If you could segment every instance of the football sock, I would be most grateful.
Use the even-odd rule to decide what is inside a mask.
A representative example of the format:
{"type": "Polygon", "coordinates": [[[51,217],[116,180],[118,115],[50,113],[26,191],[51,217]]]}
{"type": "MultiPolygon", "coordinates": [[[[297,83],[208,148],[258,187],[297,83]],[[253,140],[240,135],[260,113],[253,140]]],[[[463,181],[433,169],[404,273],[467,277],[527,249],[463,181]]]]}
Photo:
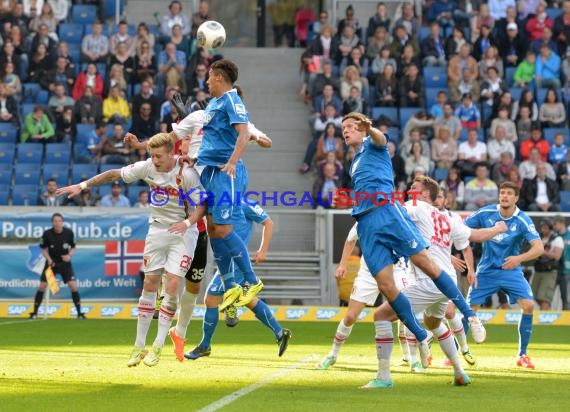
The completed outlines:
{"type": "Polygon", "coordinates": [[[231,263],[231,257],[227,249],[226,244],[221,238],[210,238],[210,242],[212,249],[214,257],[215,262],[217,265],[220,272],[220,276],[223,284],[226,291],[237,285],[236,284],[233,271],[230,271],[231,263]]]}
{"type": "Polygon", "coordinates": [[[42,301],[44,296],[44,292],[40,291],[37,291],[34,300],[34,308],[33,313],[36,314],[37,314],[42,301]]]}
{"type": "Polygon", "coordinates": [[[257,277],[253,270],[250,259],[247,247],[241,238],[233,231],[226,236],[223,240],[230,255],[236,266],[240,269],[244,276],[244,280],[250,284],[254,284],[258,282],[257,277]]]}
{"type": "Polygon", "coordinates": [[[179,311],[178,319],[176,325],[176,334],[184,339],[186,337],[187,329],[192,317],[193,310],[198,296],[185,290],[180,300],[179,311]]]}
{"type": "Polygon", "coordinates": [[[404,331],[406,339],[406,341],[409,353],[409,364],[411,365],[416,362],[418,362],[418,349],[417,340],[413,334],[409,330],[409,329],[404,327],[404,331]]]}
{"type": "Polygon", "coordinates": [[[445,271],[442,271],[436,279],[432,279],[434,283],[441,292],[452,301],[465,317],[467,319],[473,316],[476,316],[475,312],[472,310],[466,302],[463,296],[457,287],[456,283],[453,280],[445,271]]]}
{"type": "Polygon", "coordinates": [[[469,345],[468,347],[465,331],[463,327],[462,320],[462,316],[458,312],[454,312],[456,313],[452,319],[448,319],[448,323],[449,327],[452,331],[461,349],[462,353],[469,351],[469,345]]]}
{"type": "Polygon", "coordinates": [[[374,321],[375,331],[375,337],[378,366],[377,379],[386,380],[390,380],[390,360],[393,347],[393,335],[391,322],[387,321],[374,321]]]}
{"type": "Polygon", "coordinates": [[[403,359],[409,362],[410,360],[410,353],[406,338],[405,331],[405,326],[400,319],[399,321],[398,319],[398,338],[400,346],[402,353],[403,359]]]}
{"type": "Polygon", "coordinates": [[[81,305],[80,296],[79,292],[75,291],[77,292],[71,292],[72,298],[72,300],[76,308],[78,316],[80,313],[81,315],[81,305]]]}
{"type": "Polygon", "coordinates": [[[204,315],[203,322],[203,336],[199,346],[204,349],[209,348],[211,344],[211,340],[216,329],[218,323],[219,317],[219,312],[217,307],[211,308],[207,307],[204,315]]]}
{"type": "Polygon", "coordinates": [[[146,347],[146,337],[154,314],[156,298],[156,292],[148,292],[143,290],[143,291],[139,300],[137,326],[137,334],[135,343],[135,347],[142,348],[146,347]]]}
{"type": "Polygon", "coordinates": [[[402,321],[409,330],[414,334],[418,341],[422,341],[426,339],[428,335],[426,331],[421,327],[416,318],[412,310],[412,307],[407,297],[403,294],[399,293],[395,300],[389,302],[392,308],[397,315],[402,321]]]}
{"type": "Polygon", "coordinates": [[[346,326],[343,318],[338,325],[335,336],[334,338],[330,355],[337,357],[341,348],[346,340],[350,334],[354,325],[346,326]]]}
{"type": "Polygon", "coordinates": [[[452,362],[454,370],[456,374],[464,373],[459,356],[459,355],[452,332],[442,323],[438,327],[431,330],[438,339],[443,352],[444,352],[448,359],[452,362]]]}
{"type": "Polygon", "coordinates": [[[258,320],[259,320],[266,326],[271,329],[277,339],[279,339],[282,332],[282,328],[275,318],[271,310],[265,302],[259,299],[256,305],[252,310],[258,320]]]}
{"type": "Polygon", "coordinates": [[[164,344],[166,337],[171,326],[172,320],[176,312],[178,304],[178,295],[173,295],[165,294],[164,298],[161,305],[159,314],[158,323],[158,328],[157,337],[152,345],[162,347],[164,344]]]}
{"type": "Polygon", "coordinates": [[[521,318],[519,322],[519,356],[526,355],[528,345],[531,337],[532,331],[533,314],[522,314],[521,318]]]}

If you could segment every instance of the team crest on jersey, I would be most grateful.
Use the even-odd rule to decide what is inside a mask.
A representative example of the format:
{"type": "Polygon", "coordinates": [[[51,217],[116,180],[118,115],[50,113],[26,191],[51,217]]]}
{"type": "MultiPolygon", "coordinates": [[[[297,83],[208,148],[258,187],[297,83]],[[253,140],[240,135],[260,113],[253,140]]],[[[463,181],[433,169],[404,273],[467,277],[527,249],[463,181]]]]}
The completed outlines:
{"type": "Polygon", "coordinates": [[[178,187],[182,187],[182,176],[178,175],[177,175],[175,179],[176,183],[176,184],[178,187]]]}
{"type": "Polygon", "coordinates": [[[229,218],[231,214],[231,210],[229,209],[224,209],[222,210],[221,211],[221,218],[223,219],[227,219],[229,218]]]}
{"type": "Polygon", "coordinates": [[[517,226],[518,225],[515,224],[511,225],[510,230],[510,231],[514,231],[513,232],[517,230],[517,226]]]}
{"type": "Polygon", "coordinates": [[[409,240],[409,244],[410,248],[415,249],[418,245],[418,244],[415,240],[411,240],[410,242],[409,240]]]}
{"type": "Polygon", "coordinates": [[[206,111],[208,112],[205,112],[203,120],[203,125],[207,125],[212,119],[214,115],[215,114],[211,111],[206,111]]]}

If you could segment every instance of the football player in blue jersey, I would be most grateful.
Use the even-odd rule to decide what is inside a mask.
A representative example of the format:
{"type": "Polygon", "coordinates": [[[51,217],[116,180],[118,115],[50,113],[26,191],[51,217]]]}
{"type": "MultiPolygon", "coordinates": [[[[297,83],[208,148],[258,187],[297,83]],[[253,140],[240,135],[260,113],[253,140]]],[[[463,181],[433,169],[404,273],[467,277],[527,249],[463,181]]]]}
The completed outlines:
{"type": "MultiPolygon", "coordinates": [[[[395,287],[392,271],[393,263],[401,256],[409,256],[413,264],[418,267],[431,278],[442,293],[454,302],[469,323],[474,340],[481,344],[486,338],[485,329],[473,310],[469,307],[451,277],[432,260],[426,250],[428,246],[400,203],[394,202],[382,204],[382,194],[391,195],[394,191],[392,166],[387,144],[389,137],[374,127],[369,119],[362,114],[353,112],[344,116],[342,124],[342,132],[346,143],[357,150],[349,172],[353,183],[355,199],[352,215],[358,222],[358,233],[364,258],[381,291],[390,303],[395,312],[417,339],[423,366],[427,368],[429,355],[428,334],[419,324],[413,313],[409,300],[395,287]]],[[[377,335],[384,335],[386,331],[376,330],[377,335]]]]}
{"type": "Polygon", "coordinates": [[[519,324],[519,348],[517,366],[534,369],[534,365],[527,354],[527,349],[532,332],[534,300],[531,288],[524,276],[521,267],[522,262],[534,260],[544,253],[543,243],[531,219],[516,206],[519,196],[520,190],[514,183],[506,181],[500,185],[499,198],[499,204],[485,206],[466,218],[465,223],[472,228],[485,228],[492,227],[497,222],[503,221],[509,227],[507,232],[496,236],[483,244],[483,253],[478,265],[475,279],[468,279],[471,284],[467,300],[471,306],[476,310],[484,303],[486,299],[501,290],[508,294],[511,304],[515,302],[521,307],[522,315],[519,324]],[[521,253],[521,248],[525,240],[530,243],[530,248],[526,253],[521,253]]]}

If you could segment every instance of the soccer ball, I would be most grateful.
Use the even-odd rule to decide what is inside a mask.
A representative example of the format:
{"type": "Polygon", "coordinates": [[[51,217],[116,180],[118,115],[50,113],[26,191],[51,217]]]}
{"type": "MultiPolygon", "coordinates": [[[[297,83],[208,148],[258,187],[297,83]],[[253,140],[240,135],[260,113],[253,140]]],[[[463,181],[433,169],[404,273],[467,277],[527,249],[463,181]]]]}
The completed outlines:
{"type": "Polygon", "coordinates": [[[197,31],[197,46],[206,49],[216,49],[222,46],[226,39],[226,34],[225,29],[222,24],[216,21],[206,21],[200,25],[197,31]]]}

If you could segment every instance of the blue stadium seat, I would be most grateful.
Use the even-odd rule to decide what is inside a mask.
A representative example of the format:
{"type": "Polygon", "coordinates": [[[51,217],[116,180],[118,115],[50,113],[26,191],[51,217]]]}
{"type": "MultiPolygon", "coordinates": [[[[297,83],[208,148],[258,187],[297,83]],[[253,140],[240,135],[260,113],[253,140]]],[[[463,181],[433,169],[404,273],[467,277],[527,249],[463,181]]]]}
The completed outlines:
{"type": "Polygon", "coordinates": [[[97,10],[96,6],[88,5],[74,5],[72,9],[72,22],[76,24],[91,24],[95,22],[97,15],[97,10]]]}
{"type": "Polygon", "coordinates": [[[424,84],[426,88],[430,87],[448,88],[448,80],[447,75],[446,68],[442,67],[423,67],[424,84]]]}
{"type": "Polygon", "coordinates": [[[37,103],[38,101],[38,96],[40,92],[42,89],[39,83],[25,83],[22,85],[23,89],[23,103],[37,103]]]}
{"type": "Polygon", "coordinates": [[[69,169],[68,164],[57,164],[48,164],[44,165],[43,172],[43,182],[45,186],[47,180],[52,179],[56,179],[58,186],[67,186],[68,184],[69,169]]]}
{"type": "Polygon", "coordinates": [[[426,26],[422,26],[420,29],[419,35],[419,39],[420,45],[426,38],[430,36],[430,27],[426,26]]]}
{"type": "Polygon", "coordinates": [[[147,24],[148,28],[150,33],[154,35],[155,37],[160,36],[160,30],[158,25],[156,24],[147,24]]]}
{"type": "MultiPolygon", "coordinates": [[[[136,25],[132,24],[128,24],[128,34],[133,37],[137,36],[136,35],[136,25]]],[[[113,25],[111,31],[111,35],[113,35],[117,33],[118,31],[118,25],[113,25]]]]}
{"type": "MultiPolygon", "coordinates": [[[[98,72],[101,76],[103,80],[105,80],[107,71],[107,66],[103,63],[96,63],[97,70],[98,72]]],[[[88,63],[82,63],[80,69],[82,71],[86,71],[88,66],[88,63]]]]}
{"type": "Polygon", "coordinates": [[[389,127],[387,131],[387,133],[390,138],[395,144],[397,150],[398,144],[398,143],[400,140],[400,129],[396,127],[389,127]]]}
{"type": "Polygon", "coordinates": [[[116,14],[116,2],[118,1],[119,3],[119,15],[122,16],[124,12],[124,2],[123,0],[103,0],[104,15],[106,19],[107,18],[114,17],[116,14]]]}
{"type": "Polygon", "coordinates": [[[399,123],[398,116],[398,112],[397,108],[381,107],[376,106],[372,108],[372,117],[374,121],[376,121],[382,116],[387,117],[393,124],[394,125],[398,125],[399,123]]]}
{"type": "Polygon", "coordinates": [[[400,128],[403,130],[408,120],[416,113],[423,110],[423,108],[417,107],[408,107],[406,108],[400,108],[399,110],[400,128]]]}
{"type": "Polygon", "coordinates": [[[15,153],[16,145],[15,143],[0,143],[0,164],[7,164],[11,165],[12,164],[15,157],[15,153]]]}
{"type": "Polygon", "coordinates": [[[83,136],[87,135],[93,131],[95,127],[95,125],[93,124],[83,123],[79,123],[75,126],[77,127],[77,136],[83,136]]]}
{"type": "Polygon", "coordinates": [[[560,197],[561,201],[560,202],[561,210],[564,212],[570,212],[570,191],[560,191],[560,197]]]}
{"type": "Polygon", "coordinates": [[[19,166],[21,164],[28,164],[32,163],[36,165],[39,170],[42,161],[43,155],[43,145],[39,143],[20,143],[18,146],[18,153],[17,157],[19,166]]]}
{"type": "Polygon", "coordinates": [[[559,16],[563,13],[563,12],[562,8],[547,8],[546,13],[553,21],[559,16]]]}
{"type": "Polygon", "coordinates": [[[39,165],[33,164],[19,164],[14,171],[14,181],[16,185],[35,185],[39,184],[40,180],[40,169],[39,165]]]}
{"type": "Polygon", "coordinates": [[[507,67],[505,70],[505,78],[507,82],[507,84],[509,88],[513,86],[514,82],[513,77],[516,70],[516,67],[507,67]]]}
{"type": "Polygon", "coordinates": [[[120,164],[101,164],[100,167],[100,172],[98,173],[102,173],[106,171],[116,169],[120,169],[126,165],[120,164]]]}
{"type": "Polygon", "coordinates": [[[519,101],[522,94],[523,89],[518,87],[509,87],[509,92],[511,93],[513,101],[519,101]]]}
{"type": "Polygon", "coordinates": [[[22,109],[22,118],[24,122],[26,117],[29,113],[32,113],[34,108],[36,105],[36,103],[25,103],[21,105],[22,109]]]}
{"type": "Polygon", "coordinates": [[[448,175],[449,169],[445,168],[435,168],[434,173],[434,179],[438,182],[447,179],[448,175]]]}
{"type": "MultiPolygon", "coordinates": [[[[87,35],[92,34],[92,24],[85,24],[84,27],[84,36],[87,35]]],[[[102,32],[101,34],[107,37],[109,37],[110,34],[108,25],[103,25],[102,32]]]]}
{"type": "Polygon", "coordinates": [[[131,206],[134,206],[138,201],[138,196],[140,191],[143,190],[147,190],[147,189],[143,187],[131,186],[129,187],[128,196],[129,200],[131,204],[131,206]]]}
{"type": "MultiPolygon", "coordinates": [[[[547,93],[549,89],[547,88],[537,88],[536,91],[536,97],[537,103],[539,107],[544,103],[546,96],[547,93]]],[[[559,102],[562,102],[562,97],[560,88],[556,88],[558,89],[555,89],[558,99],[559,102]]]]}
{"type": "Polygon", "coordinates": [[[13,168],[12,164],[0,164],[0,184],[5,185],[10,185],[11,183],[12,178],[13,168]]]}
{"type": "MultiPolygon", "coordinates": [[[[458,140],[458,144],[464,142],[468,140],[468,133],[469,129],[465,128],[461,128],[460,136],[458,140]]],[[[485,137],[483,128],[479,128],[478,131],[478,140],[485,143],[485,137]]]]}
{"type": "Polygon", "coordinates": [[[17,125],[13,123],[0,123],[0,143],[12,143],[16,142],[17,137],[18,133],[17,125]]]}
{"type": "Polygon", "coordinates": [[[45,156],[45,164],[51,164],[55,163],[60,164],[69,164],[70,159],[71,155],[71,145],[67,143],[51,143],[46,145],[45,156]]]}
{"type": "Polygon", "coordinates": [[[543,129],[543,134],[545,138],[549,143],[551,145],[553,144],[555,135],[561,133],[564,135],[565,139],[564,139],[566,146],[570,146],[570,130],[567,128],[547,128],[543,129]]]}
{"type": "Polygon", "coordinates": [[[71,60],[75,63],[75,67],[77,71],[76,76],[79,72],[80,67],[79,64],[81,56],[81,44],[69,44],[69,48],[68,49],[71,60]]]}
{"type": "Polygon", "coordinates": [[[81,44],[84,32],[84,28],[83,24],[73,23],[62,23],[59,27],[58,32],[60,41],[64,41],[71,45],[72,43],[77,45],[81,44]]]}
{"type": "Polygon", "coordinates": [[[71,169],[71,184],[75,184],[88,179],[94,176],[98,173],[98,168],[96,164],[74,164],[71,169]]]}
{"type": "Polygon", "coordinates": [[[6,187],[2,186],[1,188],[0,186],[0,206],[8,206],[9,204],[9,188],[7,185],[6,187]]]}
{"type": "Polygon", "coordinates": [[[37,184],[20,185],[16,184],[13,188],[12,193],[12,205],[17,206],[33,206],[37,205],[38,195],[39,193],[37,184]]]}
{"type": "Polygon", "coordinates": [[[432,106],[436,103],[437,94],[441,91],[446,91],[439,87],[435,88],[431,87],[425,89],[426,105],[428,111],[430,110],[432,106]]]}
{"type": "Polygon", "coordinates": [[[109,184],[105,185],[99,186],[97,190],[101,198],[106,195],[111,193],[111,188],[113,187],[109,184]]]}

